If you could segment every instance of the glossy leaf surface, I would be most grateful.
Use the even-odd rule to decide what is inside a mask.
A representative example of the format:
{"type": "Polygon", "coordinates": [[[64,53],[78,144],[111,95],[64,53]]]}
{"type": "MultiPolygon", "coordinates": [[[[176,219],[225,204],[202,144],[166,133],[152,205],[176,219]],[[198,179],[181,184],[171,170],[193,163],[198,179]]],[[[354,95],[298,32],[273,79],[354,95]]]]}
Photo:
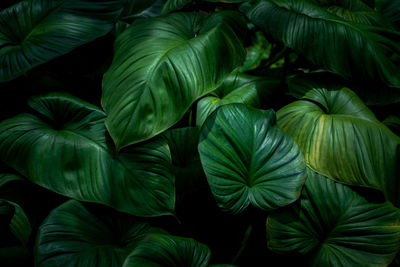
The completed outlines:
{"type": "Polygon", "coordinates": [[[361,80],[380,81],[390,86],[400,87],[400,70],[390,59],[392,53],[400,54],[400,46],[395,40],[400,39],[400,33],[388,29],[361,24],[345,20],[306,0],[261,0],[248,7],[246,14],[250,20],[275,38],[296,51],[318,66],[347,78],[356,78],[361,80]]]}
{"type": "Polygon", "coordinates": [[[284,131],[294,138],[301,148],[308,166],[314,170],[335,180],[347,184],[371,187],[382,190],[395,205],[400,205],[398,194],[399,182],[400,138],[394,134],[383,124],[377,120],[375,116],[351,90],[346,88],[331,91],[321,88],[309,91],[301,100],[291,103],[277,112],[278,124],[284,131]]]}
{"type": "Polygon", "coordinates": [[[400,211],[388,202],[382,203],[373,203],[358,194],[349,187],[335,182],[310,170],[300,201],[300,209],[295,205],[290,209],[280,211],[268,217],[267,224],[268,247],[275,252],[294,252],[311,255],[311,266],[387,266],[395,256],[400,246],[400,211]]]}
{"type": "Polygon", "coordinates": [[[0,12],[0,82],[10,80],[22,74],[32,68],[71,51],[75,48],[81,45],[89,42],[111,31],[116,20],[122,10],[121,1],[117,0],[100,1],[78,0],[26,0],[16,4],[0,12]]]}
{"type": "Polygon", "coordinates": [[[127,256],[140,242],[147,235],[152,232],[159,232],[159,229],[150,227],[147,223],[121,218],[110,216],[103,216],[99,217],[88,211],[80,202],[73,200],[69,200],[52,211],[43,223],[39,229],[35,247],[35,260],[36,266],[43,267],[63,266],[67,267],[72,266],[76,267],[80,266],[85,267],[89,266],[108,267],[121,266],[127,256]]]}
{"type": "Polygon", "coordinates": [[[241,61],[244,56],[244,50],[241,43],[236,34],[241,32],[242,20],[238,14],[231,12],[218,12],[206,18],[198,14],[190,13],[176,13],[161,17],[135,21],[132,25],[119,36],[115,45],[115,53],[113,63],[103,78],[103,87],[102,104],[107,114],[106,126],[118,149],[150,138],[169,128],[181,118],[195,100],[217,88],[223,80],[241,61]]]}
{"type": "Polygon", "coordinates": [[[279,83],[279,81],[240,73],[233,73],[227,77],[222,85],[213,92],[214,96],[208,96],[203,98],[198,102],[196,124],[201,126],[209,115],[220,106],[233,103],[243,103],[255,107],[259,107],[262,98],[272,94],[279,83]]]}
{"type": "Polygon", "coordinates": [[[272,210],[289,204],[296,200],[300,195],[301,188],[306,178],[306,170],[304,160],[297,144],[281,130],[277,126],[275,122],[275,112],[271,110],[260,110],[248,107],[243,104],[228,104],[220,107],[207,119],[202,128],[199,145],[200,158],[212,192],[219,206],[223,209],[235,214],[239,213],[246,209],[250,204],[263,210],[272,210]]]}
{"type": "Polygon", "coordinates": [[[134,267],[138,266],[155,267],[173,267],[177,266],[198,267],[205,267],[209,264],[211,253],[207,246],[193,239],[162,234],[150,234],[128,257],[122,267],[134,267]]]}
{"type": "Polygon", "coordinates": [[[7,120],[0,123],[0,155],[1,159],[33,182],[60,194],[80,200],[105,204],[113,207],[118,210],[141,216],[153,216],[169,214],[173,211],[174,203],[174,179],[170,169],[171,160],[167,144],[161,140],[157,140],[126,149],[117,156],[112,147],[108,145],[104,123],[105,114],[98,108],[76,98],[58,94],[52,94],[46,96],[33,99],[30,104],[40,115],[23,114],[7,120]]]}

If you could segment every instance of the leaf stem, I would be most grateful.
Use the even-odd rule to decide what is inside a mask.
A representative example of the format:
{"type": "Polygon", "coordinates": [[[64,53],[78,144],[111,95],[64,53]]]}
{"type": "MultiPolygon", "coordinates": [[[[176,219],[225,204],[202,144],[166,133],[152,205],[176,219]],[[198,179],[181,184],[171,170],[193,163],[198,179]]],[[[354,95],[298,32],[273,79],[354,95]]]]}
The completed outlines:
{"type": "Polygon", "coordinates": [[[251,223],[246,230],[240,247],[234,258],[232,259],[231,263],[234,264],[236,264],[235,263],[241,255],[246,247],[252,230],[253,226],[251,223]]]}

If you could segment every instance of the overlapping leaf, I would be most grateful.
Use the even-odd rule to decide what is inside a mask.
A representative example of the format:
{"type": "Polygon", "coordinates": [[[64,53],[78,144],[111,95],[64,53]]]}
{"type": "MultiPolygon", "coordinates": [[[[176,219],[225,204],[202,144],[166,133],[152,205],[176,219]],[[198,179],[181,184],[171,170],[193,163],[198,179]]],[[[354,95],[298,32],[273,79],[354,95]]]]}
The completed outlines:
{"type": "Polygon", "coordinates": [[[56,192],[79,200],[102,203],[113,207],[119,210],[141,216],[153,216],[172,213],[174,205],[174,179],[170,169],[170,154],[166,143],[160,139],[137,146],[128,148],[117,156],[111,147],[107,145],[106,132],[104,125],[105,114],[98,108],[76,98],[58,94],[53,94],[33,99],[30,104],[40,115],[23,114],[7,120],[0,123],[0,158],[35,183],[56,192]]]}
{"type": "Polygon", "coordinates": [[[277,112],[278,124],[284,131],[294,138],[301,148],[307,163],[311,168],[324,175],[335,180],[348,184],[371,187],[382,190],[395,205],[400,205],[398,190],[400,183],[399,177],[400,171],[400,138],[391,132],[388,128],[378,121],[374,115],[352,91],[346,88],[330,91],[320,87],[307,92],[302,100],[291,103],[277,112]]]}
{"type": "Polygon", "coordinates": [[[227,77],[222,85],[213,92],[214,96],[209,96],[205,97],[198,102],[196,124],[201,126],[209,115],[220,106],[223,105],[233,103],[241,103],[256,107],[259,107],[262,99],[267,96],[271,96],[279,83],[279,80],[275,80],[262,77],[253,76],[239,73],[233,73],[227,77]]]}
{"type": "Polygon", "coordinates": [[[40,227],[35,246],[35,264],[39,267],[54,267],[52,266],[79,267],[95,266],[102,267],[120,267],[129,253],[138,246],[144,237],[150,233],[163,231],[159,229],[151,227],[146,223],[116,216],[99,216],[90,212],[80,203],[74,200],[70,200],[52,211],[40,227]]]}
{"type": "Polygon", "coordinates": [[[271,110],[260,110],[247,107],[243,104],[229,104],[220,107],[207,119],[202,128],[199,145],[200,158],[212,192],[221,208],[236,214],[241,212],[251,204],[252,205],[263,210],[272,210],[289,204],[297,199],[300,195],[301,188],[306,178],[305,164],[299,148],[295,142],[275,125],[275,112],[271,110]]]}
{"type": "Polygon", "coordinates": [[[150,138],[167,129],[180,119],[196,99],[214,90],[222,83],[224,78],[240,63],[244,56],[244,50],[241,43],[236,34],[241,32],[242,18],[235,13],[231,12],[218,12],[206,18],[198,14],[190,13],[176,13],[161,17],[137,21],[119,36],[116,42],[114,60],[103,80],[103,89],[102,104],[107,114],[106,125],[118,149],[150,138]]]}
{"type": "Polygon", "coordinates": [[[134,267],[138,266],[155,267],[164,267],[187,266],[205,267],[209,264],[211,253],[207,246],[193,239],[162,234],[151,234],[144,240],[140,244],[127,258],[122,267],[134,267]]]}
{"type": "Polygon", "coordinates": [[[122,10],[121,1],[117,0],[100,1],[78,0],[27,0],[16,4],[0,12],[0,82],[10,80],[22,74],[32,68],[71,51],[75,48],[108,33],[113,27],[114,23],[122,10]]]}
{"type": "Polygon", "coordinates": [[[271,250],[278,252],[295,252],[309,255],[311,259],[311,266],[386,266],[392,261],[400,247],[400,211],[388,202],[382,203],[373,203],[358,194],[349,187],[335,182],[310,170],[308,177],[300,199],[299,208],[295,205],[290,209],[280,211],[268,217],[267,226],[268,245],[271,250]]]}
{"type": "Polygon", "coordinates": [[[362,80],[379,81],[391,86],[400,87],[400,69],[390,60],[393,53],[400,54],[400,47],[397,41],[400,37],[400,33],[384,28],[360,24],[342,19],[330,13],[325,9],[306,0],[261,0],[247,8],[246,13],[250,20],[278,40],[283,42],[287,46],[297,51],[317,66],[338,74],[346,78],[354,78],[362,80]]]}

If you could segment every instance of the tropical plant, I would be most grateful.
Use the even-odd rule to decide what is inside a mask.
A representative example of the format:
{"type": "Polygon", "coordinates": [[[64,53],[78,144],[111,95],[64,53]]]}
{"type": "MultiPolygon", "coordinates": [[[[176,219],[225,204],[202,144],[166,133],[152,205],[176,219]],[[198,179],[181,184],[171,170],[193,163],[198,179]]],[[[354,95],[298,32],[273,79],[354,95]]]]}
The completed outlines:
{"type": "Polygon", "coordinates": [[[0,266],[102,266],[106,267],[249,266],[400,266],[400,112],[400,6],[397,0],[78,0],[2,0],[0,8],[0,266]]]}

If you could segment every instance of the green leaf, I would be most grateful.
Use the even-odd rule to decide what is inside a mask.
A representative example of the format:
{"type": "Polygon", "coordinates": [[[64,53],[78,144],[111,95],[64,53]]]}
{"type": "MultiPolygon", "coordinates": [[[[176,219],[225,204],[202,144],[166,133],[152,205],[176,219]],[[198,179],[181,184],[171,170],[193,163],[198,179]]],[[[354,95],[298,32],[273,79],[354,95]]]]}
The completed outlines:
{"type": "Polygon", "coordinates": [[[162,234],[150,234],[146,239],[142,241],[138,247],[129,255],[123,265],[123,267],[134,267],[138,266],[155,267],[171,267],[182,266],[205,267],[209,264],[211,253],[207,246],[193,239],[162,234]]]}
{"type": "Polygon", "coordinates": [[[192,13],[176,13],[165,16],[136,21],[117,38],[113,63],[103,79],[103,89],[102,104],[108,116],[105,122],[118,150],[125,146],[146,140],[166,130],[178,121],[185,113],[195,100],[217,88],[228,74],[240,63],[244,56],[244,49],[235,32],[240,30],[242,19],[234,12],[218,12],[206,17],[192,13]]]}
{"type": "Polygon", "coordinates": [[[295,201],[300,195],[301,188],[306,178],[306,167],[298,145],[275,124],[275,112],[271,110],[260,110],[248,107],[242,104],[228,104],[220,107],[207,119],[202,128],[199,145],[200,158],[212,192],[219,206],[223,209],[235,214],[240,213],[251,204],[263,210],[272,210],[289,204],[295,201]]]}
{"type": "Polygon", "coordinates": [[[399,166],[400,154],[400,139],[376,119],[374,115],[350,89],[346,88],[330,91],[323,88],[310,90],[301,100],[291,103],[277,112],[278,124],[284,131],[294,138],[301,148],[307,164],[315,171],[335,180],[347,184],[370,187],[382,190],[393,203],[400,206],[400,199],[396,191],[399,187],[398,179],[400,172],[399,166]]]}
{"type": "Polygon", "coordinates": [[[139,216],[154,216],[172,213],[174,205],[174,179],[170,169],[171,160],[167,144],[159,139],[129,148],[116,155],[112,147],[108,146],[104,124],[105,115],[100,109],[74,97],[58,94],[51,94],[46,96],[33,99],[29,105],[41,115],[23,114],[4,121],[0,125],[0,158],[9,165],[33,182],[60,194],[79,200],[100,203],[110,206],[120,211],[126,212],[139,216]]]}
{"type": "Polygon", "coordinates": [[[28,218],[26,214],[20,205],[15,202],[8,199],[2,194],[1,189],[9,183],[16,181],[23,181],[24,179],[17,175],[11,174],[0,174],[0,206],[7,209],[11,209],[13,214],[9,226],[9,228],[15,237],[17,237],[24,246],[26,245],[29,239],[32,229],[31,225],[28,218]]]}
{"type": "Polygon", "coordinates": [[[400,33],[389,29],[361,24],[341,19],[337,16],[330,13],[323,8],[306,0],[261,0],[246,10],[246,14],[250,20],[276,39],[298,52],[317,66],[338,74],[348,79],[355,78],[359,80],[380,81],[391,86],[400,87],[400,69],[389,59],[393,53],[400,54],[400,46],[397,41],[400,37],[400,33]]]}
{"type": "Polygon", "coordinates": [[[233,73],[227,77],[222,85],[213,92],[214,96],[209,96],[205,97],[198,102],[196,124],[201,126],[209,115],[220,106],[233,103],[241,103],[256,107],[260,107],[260,103],[262,99],[273,94],[276,89],[279,82],[278,80],[274,80],[262,77],[253,76],[240,73],[233,73]]]}
{"type": "Polygon", "coordinates": [[[128,218],[106,215],[99,216],[89,211],[80,203],[74,200],[70,200],[59,206],[51,212],[39,228],[35,246],[35,263],[37,267],[55,266],[76,267],[80,266],[85,267],[89,266],[106,267],[121,266],[128,254],[135,249],[145,236],[153,232],[160,232],[161,229],[150,227],[147,223],[133,220],[128,218]]]}
{"type": "Polygon", "coordinates": [[[257,31],[252,37],[251,42],[251,46],[250,46],[246,48],[247,52],[246,58],[241,66],[236,69],[240,72],[244,72],[252,70],[256,68],[260,65],[261,61],[266,59],[270,57],[271,53],[272,44],[267,41],[264,35],[261,31],[257,31]]]}
{"type": "Polygon", "coordinates": [[[392,25],[378,12],[362,1],[360,0],[341,0],[337,1],[332,1],[327,5],[326,10],[331,13],[345,20],[363,24],[370,25],[385,27],[392,27],[392,25]]]}
{"type": "Polygon", "coordinates": [[[121,2],[118,0],[98,1],[80,0],[25,0],[0,12],[0,82],[7,81],[17,77],[32,68],[71,51],[81,45],[89,42],[111,31],[116,20],[122,10],[121,2]]]}
{"type": "Polygon", "coordinates": [[[273,251],[281,253],[294,252],[310,255],[311,260],[310,266],[386,266],[392,261],[400,247],[400,211],[389,203],[373,203],[355,192],[351,188],[333,181],[310,170],[299,204],[300,210],[294,205],[291,209],[281,210],[269,216],[267,222],[268,247],[273,251]]]}
{"type": "Polygon", "coordinates": [[[0,212],[2,215],[4,210],[5,212],[7,207],[12,210],[8,211],[12,213],[13,213],[9,226],[9,228],[13,235],[25,246],[27,243],[29,239],[32,230],[31,227],[29,220],[23,209],[17,203],[3,199],[0,198],[0,212]]]}
{"type": "Polygon", "coordinates": [[[192,2],[192,0],[167,0],[167,1],[164,5],[162,9],[163,14],[164,13],[169,13],[178,10],[182,8],[188,4],[192,2]]]}

